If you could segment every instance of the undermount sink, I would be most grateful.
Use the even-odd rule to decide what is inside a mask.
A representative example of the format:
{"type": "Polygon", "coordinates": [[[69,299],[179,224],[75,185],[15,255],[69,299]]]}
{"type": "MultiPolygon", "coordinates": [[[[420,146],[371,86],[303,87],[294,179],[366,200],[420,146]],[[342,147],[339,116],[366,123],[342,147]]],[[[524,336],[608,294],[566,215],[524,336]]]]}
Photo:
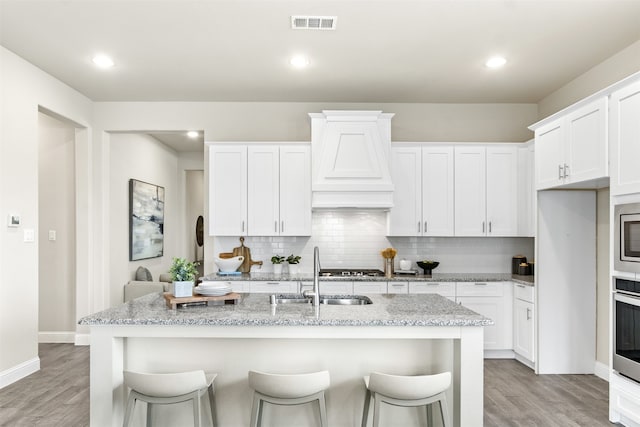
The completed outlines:
{"type": "MultiPolygon", "coordinates": [[[[359,295],[320,295],[320,304],[331,305],[365,305],[372,304],[371,299],[365,296],[359,295]]],[[[288,294],[280,295],[272,294],[269,297],[271,305],[286,304],[311,304],[311,299],[298,294],[288,294]]]]}

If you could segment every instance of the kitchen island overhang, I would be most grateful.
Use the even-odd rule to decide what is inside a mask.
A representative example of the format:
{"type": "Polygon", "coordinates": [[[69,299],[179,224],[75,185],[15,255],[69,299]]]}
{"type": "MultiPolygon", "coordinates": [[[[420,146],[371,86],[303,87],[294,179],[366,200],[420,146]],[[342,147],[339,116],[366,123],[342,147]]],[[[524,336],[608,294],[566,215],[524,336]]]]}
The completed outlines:
{"type": "MultiPolygon", "coordinates": [[[[322,306],[316,309],[307,305],[271,306],[267,294],[245,294],[237,305],[167,309],[161,294],[152,294],[82,319],[80,323],[91,326],[91,425],[121,425],[126,391],[122,381],[122,369],[163,372],[203,369],[219,373],[216,384],[220,426],[248,426],[251,392],[245,379],[249,369],[277,372],[307,372],[324,369],[330,370],[332,385],[326,395],[331,426],[351,426],[359,424],[364,396],[362,377],[372,371],[400,374],[436,373],[445,370],[453,371],[453,384],[449,394],[454,425],[470,426],[483,425],[483,326],[491,324],[490,320],[438,295],[370,295],[373,304],[366,306],[322,306]]],[[[292,415],[275,409],[264,412],[280,425],[310,424],[314,411],[302,408],[292,415]]],[[[180,411],[160,409],[165,411],[156,421],[168,425],[175,423],[180,411]]],[[[416,413],[398,413],[393,417],[417,417],[416,413]]],[[[189,407],[182,410],[189,417],[189,407]]]]}

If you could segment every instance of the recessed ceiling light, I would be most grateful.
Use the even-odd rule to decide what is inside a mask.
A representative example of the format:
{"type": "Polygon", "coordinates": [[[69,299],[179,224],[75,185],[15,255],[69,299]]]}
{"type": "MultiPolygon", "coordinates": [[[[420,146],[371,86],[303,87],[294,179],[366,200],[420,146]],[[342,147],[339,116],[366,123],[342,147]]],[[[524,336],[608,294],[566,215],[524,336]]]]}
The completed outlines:
{"type": "Polygon", "coordinates": [[[502,57],[498,56],[496,56],[489,59],[485,62],[486,67],[494,69],[499,68],[505,65],[506,63],[506,59],[502,57]]]}
{"type": "Polygon", "coordinates": [[[113,60],[109,57],[105,55],[101,54],[97,55],[92,58],[93,63],[100,68],[104,68],[105,69],[114,66],[114,64],[113,60]]]}
{"type": "Polygon", "coordinates": [[[199,136],[199,132],[195,131],[189,131],[188,133],[187,131],[187,136],[191,138],[197,138],[199,136]]]}
{"type": "Polygon", "coordinates": [[[309,65],[309,61],[306,57],[299,55],[291,58],[290,63],[294,68],[295,68],[301,69],[306,67],[309,65]]]}

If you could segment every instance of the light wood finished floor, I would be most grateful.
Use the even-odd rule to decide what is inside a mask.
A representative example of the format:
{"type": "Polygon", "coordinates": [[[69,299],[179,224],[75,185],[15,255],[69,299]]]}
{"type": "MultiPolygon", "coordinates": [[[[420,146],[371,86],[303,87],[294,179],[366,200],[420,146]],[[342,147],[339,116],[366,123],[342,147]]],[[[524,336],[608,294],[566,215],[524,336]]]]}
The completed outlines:
{"type": "MultiPolygon", "coordinates": [[[[536,376],[532,370],[513,360],[485,360],[485,391],[484,396],[485,408],[484,425],[488,427],[509,427],[530,426],[551,427],[556,426],[569,427],[614,426],[608,420],[608,383],[592,375],[548,375],[536,376]]],[[[84,427],[89,425],[89,347],[76,347],[71,344],[40,344],[41,371],[0,390],[0,426],[84,427]]]]}

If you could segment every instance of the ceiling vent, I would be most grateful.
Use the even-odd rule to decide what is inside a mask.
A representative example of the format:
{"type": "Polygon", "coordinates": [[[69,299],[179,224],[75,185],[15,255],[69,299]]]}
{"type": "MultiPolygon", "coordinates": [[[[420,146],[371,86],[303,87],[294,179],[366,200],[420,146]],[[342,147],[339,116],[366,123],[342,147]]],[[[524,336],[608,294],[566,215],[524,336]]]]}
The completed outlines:
{"type": "Polygon", "coordinates": [[[337,21],[337,16],[302,16],[298,15],[296,16],[291,16],[291,25],[292,29],[315,30],[335,30],[337,21]]]}

